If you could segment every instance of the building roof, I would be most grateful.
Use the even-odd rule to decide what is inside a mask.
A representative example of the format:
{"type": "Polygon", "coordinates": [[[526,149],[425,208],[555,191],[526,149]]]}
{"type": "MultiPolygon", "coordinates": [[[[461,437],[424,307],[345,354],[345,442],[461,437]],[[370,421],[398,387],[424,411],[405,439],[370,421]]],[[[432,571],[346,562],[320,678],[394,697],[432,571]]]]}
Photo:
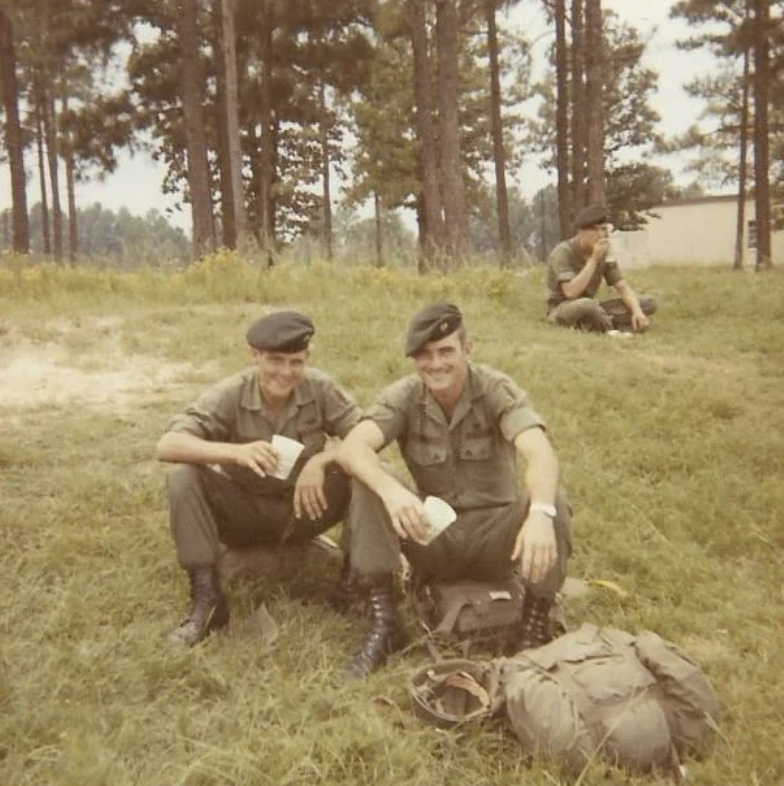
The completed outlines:
{"type": "MultiPolygon", "coordinates": [[[[730,202],[737,202],[738,198],[737,194],[725,195],[704,196],[688,198],[677,198],[666,201],[655,206],[655,208],[703,204],[730,202]]],[[[753,199],[753,195],[747,195],[746,200],[753,199]]]]}

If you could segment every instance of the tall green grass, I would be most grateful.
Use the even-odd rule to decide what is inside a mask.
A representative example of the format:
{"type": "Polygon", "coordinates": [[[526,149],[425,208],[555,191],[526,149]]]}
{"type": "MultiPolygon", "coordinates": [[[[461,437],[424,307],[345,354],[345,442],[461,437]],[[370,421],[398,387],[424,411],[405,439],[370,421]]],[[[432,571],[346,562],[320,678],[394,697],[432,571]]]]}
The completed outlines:
{"type": "MultiPolygon", "coordinates": [[[[271,307],[292,306],[310,313],[317,325],[313,363],[333,373],[366,405],[378,389],[410,368],[401,351],[406,322],[415,309],[437,298],[459,303],[476,342],[475,359],[504,369],[520,382],[548,422],[575,511],[572,576],[614,580],[627,594],[600,588],[566,606],[570,620],[656,631],[683,646],[703,665],[723,701],[721,731],[704,760],[688,762],[690,784],[778,786],[783,782],[784,622],[784,437],[784,277],[714,270],[656,269],[633,272],[632,284],[660,301],[652,333],[626,341],[550,328],[543,320],[543,275],[476,270],[419,278],[396,270],[318,266],[264,270],[225,253],[183,271],[127,273],[35,266],[4,257],[0,270],[0,364],[21,353],[61,347],[77,369],[125,369],[130,360],[175,369],[172,385],[153,386],[132,400],[0,408],[0,570],[4,583],[0,611],[0,785],[70,786],[311,784],[453,786],[570,783],[553,765],[527,762],[500,723],[445,733],[425,725],[412,714],[406,690],[407,675],[427,657],[414,647],[364,683],[342,683],[339,668],[361,640],[362,624],[332,614],[321,601],[335,577],[311,564],[287,581],[236,579],[229,587],[236,625],[190,652],[170,652],[163,635],[180,618],[187,592],[169,541],[162,469],[152,459],[153,447],[169,418],[205,386],[246,363],[244,332],[250,321],[271,307]],[[262,600],[282,628],[277,642],[265,649],[246,621],[262,600]]],[[[595,763],[582,784],[665,784],[664,777],[635,778],[595,763]]]]}

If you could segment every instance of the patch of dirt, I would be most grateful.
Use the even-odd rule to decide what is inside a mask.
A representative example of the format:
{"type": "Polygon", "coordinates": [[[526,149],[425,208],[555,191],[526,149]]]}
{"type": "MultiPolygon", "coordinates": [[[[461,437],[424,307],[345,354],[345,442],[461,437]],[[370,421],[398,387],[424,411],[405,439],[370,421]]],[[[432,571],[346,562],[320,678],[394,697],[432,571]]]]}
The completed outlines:
{"type": "Polygon", "coordinates": [[[59,320],[49,326],[58,338],[48,341],[32,341],[12,329],[0,336],[0,409],[27,409],[48,406],[58,407],[78,402],[93,406],[126,407],[142,400],[154,398],[182,384],[181,380],[194,370],[192,364],[167,362],[155,357],[129,354],[121,349],[117,331],[118,320],[102,320],[100,325],[89,325],[94,338],[88,351],[69,349],[59,340],[60,335],[64,339],[75,329],[85,327],[82,319],[78,325],[59,320]]]}

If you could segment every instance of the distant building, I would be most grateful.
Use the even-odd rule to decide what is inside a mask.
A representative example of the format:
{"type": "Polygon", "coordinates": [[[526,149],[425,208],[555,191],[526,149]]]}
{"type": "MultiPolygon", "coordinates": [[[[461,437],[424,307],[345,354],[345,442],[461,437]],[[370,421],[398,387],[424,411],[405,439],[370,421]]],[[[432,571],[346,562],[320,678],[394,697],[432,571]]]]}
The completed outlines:
{"type": "MultiPolygon", "coordinates": [[[[735,249],[737,196],[714,196],[670,201],[650,210],[656,217],[648,217],[648,223],[642,230],[613,233],[611,240],[614,254],[624,267],[639,267],[657,264],[733,265],[735,249]]],[[[754,199],[748,197],[746,201],[743,246],[743,263],[745,267],[753,267],[756,259],[756,228],[754,199]]],[[[772,233],[772,257],[774,262],[784,262],[784,231],[772,233]]]]}

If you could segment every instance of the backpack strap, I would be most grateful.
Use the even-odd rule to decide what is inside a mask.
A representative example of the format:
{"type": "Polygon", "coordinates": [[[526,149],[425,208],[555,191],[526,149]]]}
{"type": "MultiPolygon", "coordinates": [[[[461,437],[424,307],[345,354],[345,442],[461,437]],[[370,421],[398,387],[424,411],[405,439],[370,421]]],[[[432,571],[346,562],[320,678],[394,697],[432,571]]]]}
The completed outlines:
{"type": "Polygon", "coordinates": [[[462,593],[459,600],[452,605],[434,631],[435,635],[448,635],[453,632],[459,616],[461,612],[466,606],[471,605],[471,600],[462,593]]]}

